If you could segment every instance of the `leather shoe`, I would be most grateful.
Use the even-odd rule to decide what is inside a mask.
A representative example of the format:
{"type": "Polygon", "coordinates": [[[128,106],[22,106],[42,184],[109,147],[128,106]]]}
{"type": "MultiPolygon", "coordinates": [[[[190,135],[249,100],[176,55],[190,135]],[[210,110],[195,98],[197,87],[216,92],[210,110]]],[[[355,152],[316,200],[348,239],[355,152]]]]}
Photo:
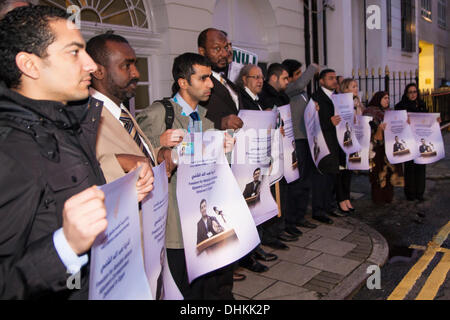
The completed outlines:
{"type": "Polygon", "coordinates": [[[255,258],[251,257],[250,259],[247,259],[239,264],[240,266],[249,270],[253,272],[260,273],[268,271],[269,269],[268,267],[258,262],[255,258]]]}
{"type": "Polygon", "coordinates": [[[242,281],[246,279],[246,275],[235,272],[233,274],[233,281],[242,281]]]}
{"type": "Polygon", "coordinates": [[[349,212],[345,213],[343,213],[347,211],[341,210],[341,212],[340,212],[336,210],[332,210],[332,211],[326,213],[329,215],[336,217],[345,217],[347,216],[349,212]]]}
{"type": "Polygon", "coordinates": [[[290,248],[282,242],[276,239],[266,242],[262,242],[262,244],[271,248],[281,250],[287,250],[290,248]]]}
{"type": "Polygon", "coordinates": [[[287,242],[294,242],[298,240],[298,237],[296,236],[291,235],[285,232],[281,232],[277,237],[279,240],[287,242]]]}
{"type": "Polygon", "coordinates": [[[306,228],[313,229],[317,228],[317,225],[313,224],[306,220],[302,220],[296,223],[298,224],[295,224],[299,227],[303,227],[306,228]]]}
{"type": "Polygon", "coordinates": [[[265,252],[261,247],[258,247],[255,251],[254,253],[255,259],[265,261],[273,261],[279,258],[278,257],[278,256],[274,254],[265,252]]]}
{"type": "Polygon", "coordinates": [[[289,234],[289,235],[296,236],[300,236],[304,233],[296,228],[297,227],[292,226],[288,226],[285,228],[285,232],[289,234]]]}
{"type": "Polygon", "coordinates": [[[326,224],[333,224],[334,222],[333,220],[325,216],[320,216],[316,217],[313,217],[313,219],[326,224]]]}

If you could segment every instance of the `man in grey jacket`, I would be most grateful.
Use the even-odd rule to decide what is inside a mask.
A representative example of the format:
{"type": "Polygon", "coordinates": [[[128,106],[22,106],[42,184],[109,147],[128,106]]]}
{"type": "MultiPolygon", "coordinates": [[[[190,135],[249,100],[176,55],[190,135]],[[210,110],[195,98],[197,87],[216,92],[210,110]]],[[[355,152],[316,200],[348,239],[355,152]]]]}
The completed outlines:
{"type": "Polygon", "coordinates": [[[292,118],[298,163],[298,168],[300,172],[300,179],[290,184],[289,187],[291,196],[289,197],[286,215],[286,227],[291,226],[296,226],[308,228],[315,228],[315,225],[307,221],[304,217],[306,213],[309,197],[311,178],[310,174],[313,169],[314,165],[308,143],[306,129],[304,119],[304,114],[309,98],[305,89],[314,77],[314,75],[320,71],[320,67],[316,64],[311,64],[303,74],[302,71],[302,64],[296,60],[288,59],[282,63],[289,71],[289,83],[285,93],[289,96],[290,100],[292,118]]]}

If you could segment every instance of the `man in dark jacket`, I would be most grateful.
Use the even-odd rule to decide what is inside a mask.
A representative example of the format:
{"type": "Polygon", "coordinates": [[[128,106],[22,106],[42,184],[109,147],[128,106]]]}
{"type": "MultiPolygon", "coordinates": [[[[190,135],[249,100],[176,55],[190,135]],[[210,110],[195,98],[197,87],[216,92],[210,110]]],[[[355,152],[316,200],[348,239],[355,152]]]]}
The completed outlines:
{"type": "Polygon", "coordinates": [[[313,210],[312,214],[314,219],[327,224],[331,224],[334,222],[326,216],[329,214],[337,217],[344,216],[332,208],[333,196],[333,189],[335,177],[339,172],[339,153],[340,147],[337,138],[336,126],[341,122],[340,116],[335,116],[334,105],[331,98],[337,87],[336,71],[329,69],[324,69],[319,76],[320,88],[313,94],[312,99],[319,104],[319,113],[320,125],[328,147],[330,154],[322,159],[319,164],[319,168],[320,172],[314,168],[312,181],[313,195],[313,210]]]}
{"type": "MultiPolygon", "coordinates": [[[[277,217],[273,218],[262,225],[263,232],[262,235],[262,244],[278,249],[288,249],[289,247],[281,241],[290,242],[298,240],[298,236],[302,234],[301,231],[294,227],[286,229],[285,220],[285,216],[288,209],[287,208],[288,199],[290,195],[289,186],[284,178],[280,182],[281,220],[277,217]]],[[[275,107],[280,107],[289,104],[290,100],[285,91],[289,83],[289,73],[287,68],[281,64],[275,63],[269,66],[266,77],[267,81],[264,82],[263,89],[260,95],[261,106],[262,105],[264,109],[271,109],[275,107]]],[[[271,186],[271,191],[275,199],[275,186],[271,186]]]]}
{"type": "Polygon", "coordinates": [[[226,35],[221,31],[213,28],[209,28],[201,32],[198,38],[198,50],[199,54],[206,57],[211,62],[212,68],[212,81],[214,86],[212,90],[210,99],[206,102],[202,102],[202,106],[208,109],[207,118],[214,122],[216,129],[222,130],[231,129],[236,130],[243,127],[243,122],[237,115],[242,105],[242,100],[238,87],[226,77],[229,65],[229,58],[230,46],[226,35]]]}
{"type": "Polygon", "coordinates": [[[96,71],[96,66],[84,49],[85,43],[80,33],[64,11],[50,7],[39,6],[18,8],[8,14],[0,22],[0,78],[5,82],[0,87],[0,159],[2,166],[0,173],[0,264],[0,299],[85,299],[88,295],[88,252],[97,236],[107,228],[104,193],[94,186],[104,184],[104,177],[95,158],[95,141],[101,104],[94,100],[69,106],[67,102],[87,99],[91,72],[96,71]],[[81,277],[80,282],[75,281],[75,277],[81,277]]]}

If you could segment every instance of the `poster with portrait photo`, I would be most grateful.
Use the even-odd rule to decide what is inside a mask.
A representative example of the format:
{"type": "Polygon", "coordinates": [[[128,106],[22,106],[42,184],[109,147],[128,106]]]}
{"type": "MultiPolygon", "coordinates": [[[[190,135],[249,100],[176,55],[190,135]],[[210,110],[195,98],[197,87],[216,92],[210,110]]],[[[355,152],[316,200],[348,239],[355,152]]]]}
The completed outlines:
{"type": "Polygon", "coordinates": [[[165,168],[165,161],[158,166],[153,168],[154,180],[154,190],[142,201],[142,224],[143,236],[145,269],[152,295],[155,300],[183,300],[183,297],[172,277],[168,264],[165,243],[166,226],[169,196],[168,191],[168,180],[165,168]]]}
{"type": "Polygon", "coordinates": [[[300,178],[300,175],[298,167],[298,160],[299,158],[296,153],[296,148],[294,132],[292,120],[291,107],[290,105],[284,105],[286,106],[279,107],[278,110],[281,116],[284,130],[284,134],[282,139],[283,143],[284,165],[284,176],[288,184],[294,182],[300,178]]]}
{"type": "Polygon", "coordinates": [[[361,147],[361,150],[352,154],[347,155],[347,168],[350,170],[370,170],[370,163],[369,159],[371,138],[371,132],[370,121],[372,121],[372,117],[364,116],[356,116],[356,122],[354,125],[355,134],[361,147]]]}
{"type": "Polygon", "coordinates": [[[311,99],[306,107],[304,116],[305,126],[307,131],[308,141],[311,152],[312,157],[315,164],[317,168],[320,161],[330,153],[321,129],[319,117],[315,102],[311,99]]]}
{"type": "Polygon", "coordinates": [[[336,94],[332,95],[331,99],[333,102],[335,109],[335,115],[339,115],[341,117],[341,121],[336,128],[337,136],[339,144],[341,148],[347,155],[356,153],[360,151],[361,147],[355,133],[354,126],[355,115],[354,108],[354,102],[352,93],[347,93],[343,94],[336,94]]]}
{"type": "Polygon", "coordinates": [[[385,111],[384,123],[386,123],[385,136],[385,150],[388,161],[392,164],[397,164],[407,162],[413,160],[419,156],[419,150],[413,133],[411,127],[408,123],[408,116],[407,111],[403,110],[399,111],[385,111]]]}
{"type": "Polygon", "coordinates": [[[177,185],[177,196],[188,276],[190,282],[200,276],[228,265],[240,259],[256,247],[260,241],[252,215],[227,161],[223,150],[224,132],[216,131],[208,131],[189,140],[194,143],[195,154],[192,162],[180,161],[178,166],[177,185]]]}
{"type": "Polygon", "coordinates": [[[138,199],[136,184],[140,171],[140,168],[109,184],[99,187],[105,193],[105,203],[108,225],[106,230],[96,238],[91,250],[90,261],[91,259],[90,270],[89,300],[151,300],[152,297],[144,268],[144,262],[142,253],[141,230],[139,218],[138,199]]]}
{"type": "Polygon", "coordinates": [[[268,111],[263,111],[241,110],[239,116],[244,123],[244,127],[235,135],[236,143],[232,157],[232,171],[244,198],[252,214],[255,224],[258,225],[270,219],[278,214],[278,207],[270,191],[270,184],[272,173],[278,171],[277,167],[281,162],[273,162],[272,151],[273,143],[272,143],[276,125],[277,117],[278,112],[268,111]]]}
{"type": "Polygon", "coordinates": [[[418,164],[431,164],[445,158],[445,150],[442,132],[440,128],[440,125],[437,120],[441,115],[438,113],[408,113],[410,121],[411,128],[415,137],[416,142],[416,146],[419,152],[419,156],[413,161],[418,164]]]}

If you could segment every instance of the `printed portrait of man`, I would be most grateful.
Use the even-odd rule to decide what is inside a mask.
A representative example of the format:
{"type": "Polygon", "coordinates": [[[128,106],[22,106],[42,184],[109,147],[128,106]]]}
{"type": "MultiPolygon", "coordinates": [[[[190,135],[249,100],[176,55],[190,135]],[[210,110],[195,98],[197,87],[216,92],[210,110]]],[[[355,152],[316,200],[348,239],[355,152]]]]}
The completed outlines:
{"type": "Polygon", "coordinates": [[[198,244],[224,231],[224,229],[215,217],[207,215],[207,202],[204,198],[200,203],[200,207],[201,217],[197,225],[197,244],[198,244]]]}
{"type": "Polygon", "coordinates": [[[397,135],[395,138],[395,142],[393,147],[393,151],[394,153],[405,150],[405,148],[403,144],[399,141],[399,137],[397,135]]]}
{"type": "Polygon", "coordinates": [[[248,201],[249,199],[251,203],[259,200],[260,193],[261,187],[261,183],[260,179],[261,175],[261,170],[262,169],[258,168],[254,171],[253,176],[253,181],[247,184],[244,190],[243,195],[247,202],[250,202],[248,201]]]}

